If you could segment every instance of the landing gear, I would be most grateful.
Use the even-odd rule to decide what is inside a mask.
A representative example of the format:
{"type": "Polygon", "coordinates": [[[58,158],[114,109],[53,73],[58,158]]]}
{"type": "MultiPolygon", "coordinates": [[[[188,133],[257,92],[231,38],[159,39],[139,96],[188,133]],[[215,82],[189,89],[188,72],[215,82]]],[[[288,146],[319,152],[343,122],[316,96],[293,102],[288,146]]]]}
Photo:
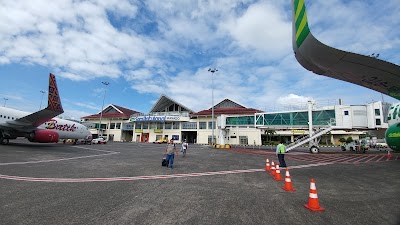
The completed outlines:
{"type": "Polygon", "coordinates": [[[314,154],[318,153],[319,152],[319,148],[316,146],[311,146],[310,148],[310,152],[314,154]]]}
{"type": "Polygon", "coordinates": [[[9,144],[9,139],[6,137],[5,136],[1,131],[0,134],[0,143],[1,145],[5,145],[9,144]]]}
{"type": "Polygon", "coordinates": [[[0,142],[1,141],[0,143],[3,145],[5,145],[9,144],[9,139],[1,137],[0,140],[1,138],[0,142]]]}

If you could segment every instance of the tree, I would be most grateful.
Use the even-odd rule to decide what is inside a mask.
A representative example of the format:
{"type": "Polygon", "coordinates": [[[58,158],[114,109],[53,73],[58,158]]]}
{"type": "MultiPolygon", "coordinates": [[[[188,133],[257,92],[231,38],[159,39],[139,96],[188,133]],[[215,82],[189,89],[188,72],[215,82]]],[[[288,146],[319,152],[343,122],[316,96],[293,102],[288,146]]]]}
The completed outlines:
{"type": "Polygon", "coordinates": [[[346,142],[346,138],[342,137],[339,139],[339,142],[344,143],[346,142]]]}
{"type": "Polygon", "coordinates": [[[368,132],[366,132],[360,135],[360,139],[369,138],[371,138],[371,134],[368,132]]]}
{"type": "Polygon", "coordinates": [[[277,131],[273,130],[267,129],[269,130],[265,130],[265,134],[267,135],[267,142],[269,142],[273,139],[271,138],[277,133],[275,132],[277,131]]]}
{"type": "Polygon", "coordinates": [[[346,143],[350,143],[354,141],[353,140],[351,136],[350,136],[346,139],[346,143]]]}

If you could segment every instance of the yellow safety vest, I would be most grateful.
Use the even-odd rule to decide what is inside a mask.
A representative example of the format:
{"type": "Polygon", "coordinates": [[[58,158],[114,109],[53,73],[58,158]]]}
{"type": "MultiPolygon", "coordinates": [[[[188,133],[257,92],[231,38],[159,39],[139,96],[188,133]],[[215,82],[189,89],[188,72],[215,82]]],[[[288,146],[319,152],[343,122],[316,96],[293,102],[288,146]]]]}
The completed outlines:
{"type": "Polygon", "coordinates": [[[280,154],[284,154],[285,152],[285,148],[283,144],[280,144],[278,152],[280,154]]]}

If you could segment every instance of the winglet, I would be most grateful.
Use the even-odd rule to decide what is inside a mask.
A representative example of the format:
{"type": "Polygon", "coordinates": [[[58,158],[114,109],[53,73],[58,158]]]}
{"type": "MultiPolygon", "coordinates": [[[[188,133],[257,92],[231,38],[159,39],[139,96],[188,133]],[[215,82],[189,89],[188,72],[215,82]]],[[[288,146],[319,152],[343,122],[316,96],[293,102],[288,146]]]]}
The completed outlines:
{"type": "Polygon", "coordinates": [[[46,109],[56,112],[60,112],[62,113],[64,112],[62,106],[58,90],[55,76],[51,73],[50,72],[49,81],[48,102],[48,105],[46,109]]]}
{"type": "Polygon", "coordinates": [[[300,47],[310,32],[310,30],[308,26],[308,24],[305,5],[304,0],[292,0],[293,6],[293,28],[295,32],[293,32],[293,38],[296,44],[297,48],[301,48],[300,47]]]}

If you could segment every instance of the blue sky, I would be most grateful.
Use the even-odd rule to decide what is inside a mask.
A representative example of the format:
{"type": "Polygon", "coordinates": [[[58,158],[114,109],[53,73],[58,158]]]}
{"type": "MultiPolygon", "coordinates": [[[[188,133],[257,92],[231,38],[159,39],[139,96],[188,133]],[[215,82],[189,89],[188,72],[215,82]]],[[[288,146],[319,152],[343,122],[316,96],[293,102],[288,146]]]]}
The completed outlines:
{"type": "MultiPolygon", "coordinates": [[[[147,113],[163,93],[194,111],[211,108],[211,75],[207,68],[218,68],[214,75],[214,105],[227,98],[245,106],[262,110],[267,110],[289,104],[302,104],[310,99],[320,102],[333,102],[341,98],[345,104],[362,104],[383,98],[380,93],[359,86],[311,73],[300,66],[295,59],[291,44],[292,28],[291,1],[215,0],[164,0],[122,0],[92,1],[61,0],[57,1],[43,0],[29,1],[2,1],[0,9],[0,69],[1,84],[0,93],[1,105],[32,112],[40,108],[43,90],[47,91],[49,72],[55,73],[65,112],[63,116],[76,118],[100,112],[105,91],[105,105],[112,103],[141,112],[147,113]],[[107,87],[101,81],[110,82],[107,87]]],[[[316,38],[325,44],[344,50],[366,55],[379,52],[379,58],[400,65],[400,0],[365,1],[332,0],[310,1],[306,2],[310,29],[316,38]]],[[[392,103],[398,101],[383,94],[384,100],[392,103]]],[[[46,107],[47,99],[44,95],[42,107],[46,107]]]]}

